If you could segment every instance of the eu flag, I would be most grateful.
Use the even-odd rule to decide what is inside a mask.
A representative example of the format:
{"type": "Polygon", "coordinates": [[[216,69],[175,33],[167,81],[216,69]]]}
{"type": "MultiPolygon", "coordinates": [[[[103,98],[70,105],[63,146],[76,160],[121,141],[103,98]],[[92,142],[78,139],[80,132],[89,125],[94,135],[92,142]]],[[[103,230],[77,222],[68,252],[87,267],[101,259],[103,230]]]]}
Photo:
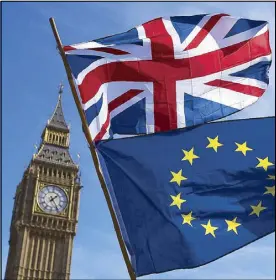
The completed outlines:
{"type": "Polygon", "coordinates": [[[131,256],[131,262],[137,276],[184,268],[193,268],[215,260],[240,248],[274,231],[275,227],[275,146],[275,117],[217,122],[191,128],[137,137],[102,141],[97,144],[97,150],[104,178],[109,190],[126,246],[131,256]]]}

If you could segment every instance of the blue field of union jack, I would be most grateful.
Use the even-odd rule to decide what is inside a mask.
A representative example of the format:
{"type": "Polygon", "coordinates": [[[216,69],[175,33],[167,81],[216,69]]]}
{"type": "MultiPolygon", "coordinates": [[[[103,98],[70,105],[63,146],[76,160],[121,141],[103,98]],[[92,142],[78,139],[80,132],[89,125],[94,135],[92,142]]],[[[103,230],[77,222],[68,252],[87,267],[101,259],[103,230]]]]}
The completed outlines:
{"type": "Polygon", "coordinates": [[[182,16],[155,19],[138,26],[126,32],[103,38],[79,44],[64,46],[64,50],[78,89],[80,98],[93,141],[106,139],[171,130],[208,122],[221,118],[238,111],[256,102],[264,93],[268,85],[268,71],[271,64],[271,51],[269,43],[269,34],[267,22],[233,17],[225,14],[182,16]]]}

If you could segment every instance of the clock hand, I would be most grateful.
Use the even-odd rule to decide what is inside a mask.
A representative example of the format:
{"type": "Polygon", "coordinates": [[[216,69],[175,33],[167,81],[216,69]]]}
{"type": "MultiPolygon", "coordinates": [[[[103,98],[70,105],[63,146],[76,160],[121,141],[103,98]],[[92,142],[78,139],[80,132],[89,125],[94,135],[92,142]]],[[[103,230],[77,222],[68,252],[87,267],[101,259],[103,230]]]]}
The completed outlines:
{"type": "MultiPolygon", "coordinates": [[[[49,202],[53,202],[54,200],[54,199],[51,195],[49,201],[49,202]]],[[[55,202],[54,203],[55,205],[55,202]]]]}
{"type": "MultiPolygon", "coordinates": [[[[55,204],[55,200],[53,200],[55,206],[57,211],[58,211],[58,208],[56,202],[55,204]]],[[[56,195],[55,199],[57,197],[56,195]]]]}
{"type": "Polygon", "coordinates": [[[58,211],[58,208],[56,203],[55,202],[55,198],[59,197],[57,195],[54,197],[50,196],[50,197],[49,201],[52,202],[54,202],[54,205],[57,211],[58,211]]]}
{"type": "Polygon", "coordinates": [[[54,199],[55,201],[55,198],[59,197],[57,195],[54,197],[50,196],[50,201],[51,203],[54,199]]]}

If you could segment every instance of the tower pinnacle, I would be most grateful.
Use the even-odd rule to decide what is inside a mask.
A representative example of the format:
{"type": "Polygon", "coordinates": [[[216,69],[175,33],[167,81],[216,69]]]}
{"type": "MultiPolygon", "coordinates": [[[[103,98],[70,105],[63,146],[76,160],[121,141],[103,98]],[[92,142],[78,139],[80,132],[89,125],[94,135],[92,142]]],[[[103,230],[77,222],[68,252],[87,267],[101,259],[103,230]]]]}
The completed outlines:
{"type": "Polygon", "coordinates": [[[62,81],[59,86],[59,94],[60,96],[63,92],[64,84],[63,86],[62,81]]]}
{"type": "Polygon", "coordinates": [[[68,125],[66,123],[63,112],[62,108],[61,99],[63,98],[61,98],[63,90],[63,85],[62,82],[59,86],[59,95],[57,104],[52,116],[48,122],[48,127],[65,130],[65,131],[69,131],[68,125]]]}

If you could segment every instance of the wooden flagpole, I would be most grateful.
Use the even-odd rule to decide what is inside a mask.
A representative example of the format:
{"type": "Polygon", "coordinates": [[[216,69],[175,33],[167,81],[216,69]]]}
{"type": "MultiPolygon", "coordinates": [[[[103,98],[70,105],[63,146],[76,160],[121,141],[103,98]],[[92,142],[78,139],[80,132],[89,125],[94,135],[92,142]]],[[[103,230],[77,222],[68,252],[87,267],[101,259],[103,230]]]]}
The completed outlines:
{"type": "Polygon", "coordinates": [[[49,19],[54,36],[56,40],[57,46],[63,61],[67,75],[67,76],[71,89],[74,99],[76,105],[81,119],[84,133],[89,144],[90,150],[98,177],[110,212],[114,227],[117,237],[129,275],[131,280],[135,280],[136,276],[129,259],[119,226],[118,221],[115,214],[107,188],[100,170],[99,164],[95,149],[89,130],[89,128],[86,122],[84,113],[80,102],[78,96],[70,69],[69,64],[68,64],[64,50],[63,51],[61,40],[57,30],[54,18],[49,19]]]}

